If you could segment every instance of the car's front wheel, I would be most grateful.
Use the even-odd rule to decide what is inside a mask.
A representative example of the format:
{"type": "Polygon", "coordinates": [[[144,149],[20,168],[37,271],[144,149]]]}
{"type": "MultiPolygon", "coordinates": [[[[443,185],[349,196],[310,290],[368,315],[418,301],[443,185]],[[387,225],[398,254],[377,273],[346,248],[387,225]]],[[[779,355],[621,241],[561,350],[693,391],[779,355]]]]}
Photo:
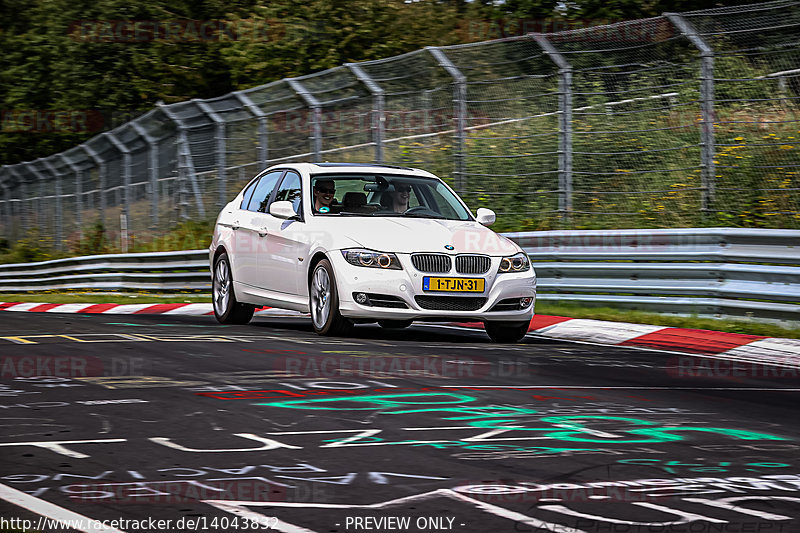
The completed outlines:
{"type": "Polygon", "coordinates": [[[234,294],[232,274],[228,255],[224,252],[215,258],[212,282],[212,294],[214,315],[221,324],[246,324],[251,320],[256,306],[237,302],[234,294]]]}
{"type": "Polygon", "coordinates": [[[335,278],[332,265],[326,258],[315,265],[309,284],[310,309],[313,327],[315,332],[323,336],[332,335],[338,335],[346,333],[352,328],[352,322],[342,316],[339,311],[339,301],[335,278]]]}
{"type": "Polygon", "coordinates": [[[531,321],[519,322],[500,322],[496,321],[492,322],[486,321],[485,326],[486,332],[494,342],[501,343],[516,343],[523,339],[527,332],[531,321]]]}

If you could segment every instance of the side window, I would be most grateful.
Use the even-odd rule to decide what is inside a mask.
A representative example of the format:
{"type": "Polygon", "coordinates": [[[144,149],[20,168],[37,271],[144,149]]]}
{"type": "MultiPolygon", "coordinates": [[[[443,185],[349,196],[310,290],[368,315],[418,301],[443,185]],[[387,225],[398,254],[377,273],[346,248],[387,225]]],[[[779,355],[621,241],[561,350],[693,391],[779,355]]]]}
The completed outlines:
{"type": "Polygon", "coordinates": [[[300,213],[301,197],[301,180],[299,174],[289,171],[286,175],[278,188],[275,197],[273,201],[290,201],[298,214],[300,213]]]}
{"type": "Polygon", "coordinates": [[[251,182],[247,187],[243,195],[242,201],[240,205],[240,209],[246,210],[253,195],[255,189],[259,181],[260,180],[256,179],[251,182]]]}
{"type": "Polygon", "coordinates": [[[247,210],[254,211],[265,212],[272,192],[276,183],[284,171],[282,170],[275,170],[261,177],[256,186],[248,205],[247,210]]]}

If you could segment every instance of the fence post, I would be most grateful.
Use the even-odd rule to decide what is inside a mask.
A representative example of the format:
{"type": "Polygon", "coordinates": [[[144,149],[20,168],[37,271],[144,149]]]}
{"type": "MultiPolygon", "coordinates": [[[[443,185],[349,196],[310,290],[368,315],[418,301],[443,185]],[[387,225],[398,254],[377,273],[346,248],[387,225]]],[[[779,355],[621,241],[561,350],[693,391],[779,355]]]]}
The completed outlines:
{"type": "Polygon", "coordinates": [[[568,221],[572,211],[573,181],[572,170],[573,157],[572,144],[572,66],[543,34],[532,34],[534,39],[559,69],[559,188],[559,212],[563,222],[568,221]]]}
{"type": "Polygon", "coordinates": [[[312,139],[313,147],[312,149],[316,162],[321,162],[322,141],[321,120],[321,105],[317,99],[310,93],[305,88],[297,79],[291,78],[286,78],[286,80],[295,93],[299,95],[312,111],[313,121],[313,133],[312,139]]]}
{"type": "Polygon", "coordinates": [[[26,199],[28,202],[30,197],[28,193],[27,181],[24,176],[15,169],[16,165],[6,167],[9,173],[16,178],[20,192],[20,218],[22,227],[27,228],[32,226],[32,221],[27,207],[26,206],[26,199]]]}
{"type": "Polygon", "coordinates": [[[375,159],[377,163],[384,163],[384,157],[385,117],[385,92],[358,64],[350,63],[346,63],[345,66],[350,69],[359,81],[364,84],[373,96],[373,107],[371,125],[375,147],[375,159]]]}
{"type": "Polygon", "coordinates": [[[150,190],[151,210],[151,226],[153,229],[157,228],[159,220],[158,204],[159,200],[158,179],[159,168],[158,161],[158,147],[156,139],[149,134],[142,126],[135,121],[131,121],[130,124],[134,130],[143,138],[148,145],[148,153],[150,181],[151,191],[150,190]]]}
{"type": "Polygon", "coordinates": [[[218,191],[218,208],[222,209],[227,202],[226,154],[226,124],[224,119],[222,118],[204,101],[195,99],[193,101],[200,109],[205,114],[215,123],[215,136],[217,167],[218,191]]]}
{"type": "Polygon", "coordinates": [[[46,190],[46,180],[44,175],[36,165],[41,163],[41,157],[31,162],[22,163],[35,176],[39,186],[38,203],[38,207],[33,207],[37,227],[38,226],[43,227],[47,226],[45,222],[48,217],[44,216],[50,212],[45,202],[46,190]]]}
{"type": "MultiPolygon", "coordinates": [[[[131,195],[130,188],[132,164],[131,157],[131,150],[126,146],[110,132],[100,134],[106,137],[109,141],[123,156],[123,177],[124,189],[123,208],[122,212],[123,218],[121,222],[121,228],[127,229],[129,223],[130,205],[131,195]]],[[[128,247],[127,233],[123,231],[122,240],[122,252],[126,254],[128,247]]]]}
{"type": "Polygon", "coordinates": [[[63,252],[63,215],[62,192],[61,174],[57,171],[50,161],[46,159],[41,159],[42,163],[54,178],[55,194],[55,204],[56,202],[55,216],[56,228],[55,233],[56,249],[63,252]]]}
{"type": "Polygon", "coordinates": [[[716,172],[714,160],[716,150],[715,145],[714,122],[714,52],[712,47],[705,42],[688,20],[678,13],[664,13],[663,15],[700,51],[701,62],[700,71],[700,91],[702,127],[701,132],[701,174],[703,194],[702,201],[702,210],[705,216],[713,207],[715,198],[716,172]]]}
{"type": "Polygon", "coordinates": [[[200,218],[205,218],[205,212],[198,184],[190,146],[186,132],[186,127],[182,120],[166,105],[161,102],[157,102],[157,106],[162,110],[169,119],[173,121],[178,128],[178,168],[180,187],[183,187],[179,192],[179,204],[181,212],[181,218],[188,219],[189,215],[186,209],[188,192],[185,188],[187,182],[191,183],[200,218]]]}
{"type": "Polygon", "coordinates": [[[445,69],[455,81],[453,98],[456,121],[456,146],[454,151],[455,163],[455,188],[459,194],[463,195],[466,188],[466,133],[467,105],[466,101],[467,91],[467,79],[439,47],[425,47],[432,54],[438,65],[445,69]]]}
{"type": "Polygon", "coordinates": [[[246,109],[256,117],[258,121],[258,130],[259,146],[258,144],[259,159],[261,162],[261,170],[265,169],[268,165],[268,133],[267,114],[252,101],[247,94],[242,91],[237,91],[233,93],[238,100],[244,105],[246,109]]]}
{"type": "Polygon", "coordinates": [[[75,191],[75,212],[76,220],[75,220],[78,230],[79,239],[83,240],[83,227],[82,212],[83,208],[82,203],[82,193],[83,171],[76,165],[65,155],[62,152],[59,156],[62,161],[72,170],[75,175],[76,180],[75,183],[76,188],[75,191]]]}
{"type": "Polygon", "coordinates": [[[98,168],[98,187],[100,196],[99,207],[101,224],[105,227],[105,221],[106,199],[105,192],[107,167],[104,160],[98,156],[100,155],[87,145],[83,144],[79,147],[84,150],[95,163],[98,168]]]}
{"type": "MultiPolygon", "coordinates": [[[[10,239],[10,233],[12,226],[11,198],[9,189],[6,183],[9,174],[7,171],[4,178],[0,180],[0,188],[3,192],[3,202],[6,221],[4,229],[6,234],[10,239]]],[[[5,166],[1,169],[6,170],[5,166]]]]}

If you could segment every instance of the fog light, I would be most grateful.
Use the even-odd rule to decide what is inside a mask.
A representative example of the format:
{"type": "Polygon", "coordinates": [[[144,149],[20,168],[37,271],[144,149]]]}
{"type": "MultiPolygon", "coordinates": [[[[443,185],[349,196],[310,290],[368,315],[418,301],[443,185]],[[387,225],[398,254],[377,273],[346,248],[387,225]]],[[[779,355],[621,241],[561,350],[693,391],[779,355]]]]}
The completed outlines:
{"type": "Polygon", "coordinates": [[[530,297],[523,297],[525,298],[521,298],[519,303],[520,309],[524,309],[531,305],[533,299],[530,297]]]}
{"type": "Polygon", "coordinates": [[[368,303],[368,298],[367,294],[362,292],[357,292],[359,293],[355,293],[354,297],[356,302],[363,305],[368,303]]]}

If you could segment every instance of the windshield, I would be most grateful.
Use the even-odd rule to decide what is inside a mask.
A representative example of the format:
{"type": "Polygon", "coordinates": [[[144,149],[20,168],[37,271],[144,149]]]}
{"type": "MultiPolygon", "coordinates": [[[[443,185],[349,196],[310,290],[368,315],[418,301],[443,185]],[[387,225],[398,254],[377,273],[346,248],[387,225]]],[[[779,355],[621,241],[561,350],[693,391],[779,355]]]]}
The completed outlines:
{"type": "Polygon", "coordinates": [[[447,188],[439,179],[404,175],[364,173],[349,173],[347,174],[321,174],[312,176],[312,210],[315,216],[331,216],[410,217],[455,220],[471,220],[471,215],[456,195],[447,188]]]}

